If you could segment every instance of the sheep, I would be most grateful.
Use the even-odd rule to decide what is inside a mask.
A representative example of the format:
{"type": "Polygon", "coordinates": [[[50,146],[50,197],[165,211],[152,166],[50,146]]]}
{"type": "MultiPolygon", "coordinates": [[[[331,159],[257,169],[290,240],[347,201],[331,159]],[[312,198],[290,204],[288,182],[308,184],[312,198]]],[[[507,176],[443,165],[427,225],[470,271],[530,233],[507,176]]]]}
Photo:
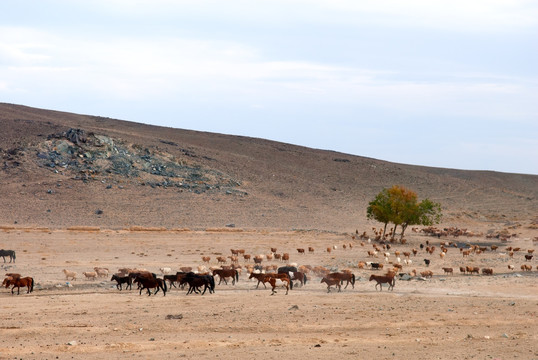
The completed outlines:
{"type": "Polygon", "coordinates": [[[297,248],[297,252],[300,254],[305,254],[305,249],[303,248],[297,248]]]}
{"type": "Polygon", "coordinates": [[[532,260],[533,256],[532,254],[526,254],[525,257],[526,261],[528,261],[532,260]]]}
{"type": "Polygon", "coordinates": [[[172,269],[168,267],[162,267],[159,269],[160,271],[163,275],[170,274],[172,271],[172,269]]]}
{"type": "Polygon", "coordinates": [[[69,280],[70,277],[72,280],[76,280],[77,274],[76,272],[71,271],[64,269],[63,270],[63,271],[66,277],[66,280],[69,280]]]}
{"type": "Polygon", "coordinates": [[[109,272],[108,268],[96,267],[94,267],[94,271],[96,272],[98,277],[108,277],[109,272]]]}
{"type": "Polygon", "coordinates": [[[411,265],[412,264],[412,260],[410,259],[404,259],[404,263],[407,265],[411,265]]]}
{"type": "Polygon", "coordinates": [[[209,263],[211,259],[211,257],[207,256],[202,256],[202,261],[205,263],[209,263]]]}
{"type": "Polygon", "coordinates": [[[86,278],[88,280],[92,279],[96,279],[97,277],[97,273],[95,272],[83,272],[83,274],[86,278]]]}
{"type": "Polygon", "coordinates": [[[482,271],[483,274],[486,275],[493,275],[493,269],[491,268],[483,268],[482,271]]]}
{"type": "Polygon", "coordinates": [[[453,275],[453,268],[443,267],[442,269],[444,270],[445,274],[449,274],[453,275]]]}
{"type": "Polygon", "coordinates": [[[509,265],[508,266],[509,271],[510,270],[514,270],[515,268],[515,266],[511,264],[509,265]]]}
{"type": "Polygon", "coordinates": [[[309,254],[310,253],[314,253],[314,248],[312,247],[308,247],[309,254]]]}

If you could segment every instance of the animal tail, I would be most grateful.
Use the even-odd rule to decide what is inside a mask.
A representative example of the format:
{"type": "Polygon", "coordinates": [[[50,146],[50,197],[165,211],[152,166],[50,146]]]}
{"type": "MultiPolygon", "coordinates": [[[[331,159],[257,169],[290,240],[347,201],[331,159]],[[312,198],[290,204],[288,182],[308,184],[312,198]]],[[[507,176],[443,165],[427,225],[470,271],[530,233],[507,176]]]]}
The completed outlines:
{"type": "Polygon", "coordinates": [[[14,262],[16,258],[16,254],[14,250],[13,252],[13,260],[14,262]]]}
{"type": "Polygon", "coordinates": [[[211,276],[210,274],[210,284],[212,292],[214,292],[215,287],[215,283],[214,276],[211,276]]]}
{"type": "Polygon", "coordinates": [[[351,279],[352,277],[352,282],[351,280],[353,287],[355,283],[355,276],[353,273],[351,279]]]}
{"type": "Polygon", "coordinates": [[[34,280],[31,276],[30,278],[30,282],[31,280],[30,287],[30,292],[33,292],[34,284],[34,280]]]}
{"type": "Polygon", "coordinates": [[[165,296],[166,293],[168,288],[167,287],[166,280],[162,280],[163,286],[163,292],[165,296]]]}
{"type": "Polygon", "coordinates": [[[235,270],[235,274],[236,282],[238,282],[239,278],[239,276],[238,278],[239,274],[238,270],[235,270]]]}
{"type": "Polygon", "coordinates": [[[305,286],[307,282],[307,278],[306,274],[303,275],[304,279],[304,284],[305,286]]]}

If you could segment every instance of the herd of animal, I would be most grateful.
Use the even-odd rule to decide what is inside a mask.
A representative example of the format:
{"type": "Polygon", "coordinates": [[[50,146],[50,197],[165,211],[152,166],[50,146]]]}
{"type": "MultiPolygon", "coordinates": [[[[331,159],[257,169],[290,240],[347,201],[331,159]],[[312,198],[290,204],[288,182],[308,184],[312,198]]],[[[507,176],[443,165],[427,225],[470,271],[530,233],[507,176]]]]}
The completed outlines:
{"type": "MultiPolygon", "coordinates": [[[[268,283],[271,287],[271,295],[275,294],[277,288],[284,288],[287,295],[289,290],[293,290],[294,282],[303,287],[313,276],[321,278],[321,283],[327,285],[327,293],[333,288],[340,292],[345,281],[345,289],[351,284],[354,289],[356,278],[351,269],[335,271],[322,266],[299,265],[290,262],[290,252],[278,253],[276,247],[271,247],[267,254],[250,255],[243,249],[230,249],[231,256],[216,256],[216,266],[210,266],[212,256],[201,256],[202,262],[195,270],[190,266],[183,266],[174,272],[171,267],[161,267],[159,275],[144,269],[120,268],[109,280],[115,282],[118,290],[131,289],[133,284],[137,285],[140,295],[145,289],[150,296],[162,290],[163,296],[172,287],[188,287],[187,294],[198,293],[204,295],[208,289],[210,294],[215,291],[215,286],[223,283],[227,286],[230,279],[233,286],[239,281],[242,272],[246,271],[249,279],[257,280],[256,289],[261,283],[266,289],[268,283]],[[284,267],[273,264],[263,265],[264,260],[272,261],[277,260],[285,263],[284,267]]],[[[427,257],[417,262],[417,254],[433,255],[437,252],[442,263],[450,248],[457,248],[463,259],[478,256],[486,251],[495,252],[500,248],[496,245],[486,246],[472,245],[458,248],[456,243],[449,241],[440,242],[439,249],[427,240],[424,244],[420,244],[419,249],[413,248],[406,251],[396,250],[397,244],[393,241],[385,241],[385,237],[373,241],[364,233],[360,235],[358,231],[351,237],[355,244],[350,242],[326,247],[325,252],[330,253],[339,249],[351,250],[355,247],[368,248],[364,255],[373,260],[382,257],[384,261],[359,261],[356,267],[360,270],[386,270],[384,274],[370,274],[369,281],[375,281],[375,289],[381,291],[384,283],[388,285],[388,290],[393,290],[397,278],[405,276],[412,277],[432,278],[435,274],[429,268],[433,260],[427,257]],[[403,267],[422,264],[427,268],[419,272],[415,269],[405,272],[403,267]]],[[[27,287],[27,293],[32,292],[34,284],[33,278],[14,273],[7,273],[3,283],[6,288],[12,286],[11,293],[16,287],[20,293],[20,287],[27,287]]],[[[467,265],[458,267],[462,275],[494,275],[494,269],[490,267],[480,268],[476,266],[467,265]]],[[[110,277],[109,268],[95,267],[90,271],[81,272],[86,280],[94,280],[110,277]]],[[[534,249],[528,249],[524,257],[526,262],[520,266],[522,271],[532,271],[533,267],[529,263],[533,258],[534,249]]],[[[316,253],[313,246],[297,249],[297,257],[304,262],[310,254],[316,253]]],[[[522,249],[508,246],[500,256],[511,258],[522,249]]],[[[77,272],[63,269],[66,281],[76,281],[78,277],[77,272]]],[[[6,263],[7,255],[15,263],[15,251],[1,249],[0,254],[6,263]]],[[[454,275],[454,267],[442,267],[443,275],[454,275]]],[[[429,230],[428,235],[437,236],[440,232],[429,230]]],[[[515,270],[515,266],[509,263],[508,270],[515,270]]],[[[405,246],[406,240],[399,243],[405,246]]],[[[454,232],[459,236],[463,232],[454,232]]],[[[377,229],[374,234],[379,234],[377,229]]]]}

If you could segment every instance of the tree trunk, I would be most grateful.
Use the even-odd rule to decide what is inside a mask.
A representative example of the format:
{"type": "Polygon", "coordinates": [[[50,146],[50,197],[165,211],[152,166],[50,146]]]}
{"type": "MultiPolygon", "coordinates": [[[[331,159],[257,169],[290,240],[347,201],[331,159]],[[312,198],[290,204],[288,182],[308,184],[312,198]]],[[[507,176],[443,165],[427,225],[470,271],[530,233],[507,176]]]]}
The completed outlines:
{"type": "Polygon", "coordinates": [[[395,224],[391,238],[393,240],[395,236],[396,232],[397,224],[395,224]]]}
{"type": "Polygon", "coordinates": [[[408,225],[406,224],[402,224],[402,230],[400,240],[402,240],[404,235],[404,233],[408,225]]]}
{"type": "Polygon", "coordinates": [[[384,228],[382,236],[383,238],[386,232],[386,230],[388,223],[388,222],[384,224],[384,228]]]}

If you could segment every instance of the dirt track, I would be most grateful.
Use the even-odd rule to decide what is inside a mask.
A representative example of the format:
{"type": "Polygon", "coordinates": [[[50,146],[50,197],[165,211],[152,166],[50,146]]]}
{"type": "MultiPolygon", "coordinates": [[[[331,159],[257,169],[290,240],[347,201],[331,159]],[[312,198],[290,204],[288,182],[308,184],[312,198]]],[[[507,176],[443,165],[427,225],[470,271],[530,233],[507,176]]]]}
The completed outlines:
{"type": "MultiPolygon", "coordinates": [[[[430,268],[436,275],[430,280],[397,281],[394,292],[375,292],[374,284],[365,280],[374,271],[357,269],[357,261],[368,260],[365,249],[356,242],[352,250],[343,250],[340,245],[350,242],[349,236],[341,234],[307,232],[235,232],[213,231],[203,232],[53,231],[9,231],[1,232],[2,246],[17,249],[17,263],[3,270],[35,277],[37,285],[33,293],[12,296],[7,289],[1,291],[0,358],[49,359],[157,358],[161,359],[192,358],[235,359],[239,358],[278,359],[283,357],[321,359],[339,358],[414,359],[537,359],[538,324],[537,317],[538,294],[536,261],[530,274],[517,271],[524,261],[489,252],[464,260],[456,249],[450,250],[443,261],[433,255],[430,268]],[[282,289],[272,297],[269,290],[257,289],[243,272],[238,285],[219,285],[213,295],[186,295],[184,290],[171,289],[165,297],[141,295],[136,291],[117,291],[108,278],[97,281],[75,280],[69,288],[61,271],[65,268],[81,273],[104,265],[112,270],[125,266],[139,266],[157,272],[159,268],[202,264],[201,256],[230,255],[229,248],[244,248],[251,254],[268,254],[270,246],[276,246],[279,252],[289,252],[293,262],[351,269],[360,280],[340,293],[330,292],[313,276],[307,285],[293,290],[286,297],[282,289]],[[441,267],[449,265],[456,269],[462,264],[493,267],[496,275],[492,277],[460,275],[444,276],[441,267]],[[298,255],[295,247],[316,247],[315,254],[298,255]],[[330,254],[321,250],[333,244],[340,247],[330,254]],[[516,265],[516,272],[508,272],[507,263],[516,265]]],[[[413,264],[403,270],[425,270],[420,252],[413,264]]],[[[526,249],[533,246],[530,239],[522,238],[510,243],[526,249]]],[[[415,236],[404,250],[418,245],[425,237],[415,236]]]]}

